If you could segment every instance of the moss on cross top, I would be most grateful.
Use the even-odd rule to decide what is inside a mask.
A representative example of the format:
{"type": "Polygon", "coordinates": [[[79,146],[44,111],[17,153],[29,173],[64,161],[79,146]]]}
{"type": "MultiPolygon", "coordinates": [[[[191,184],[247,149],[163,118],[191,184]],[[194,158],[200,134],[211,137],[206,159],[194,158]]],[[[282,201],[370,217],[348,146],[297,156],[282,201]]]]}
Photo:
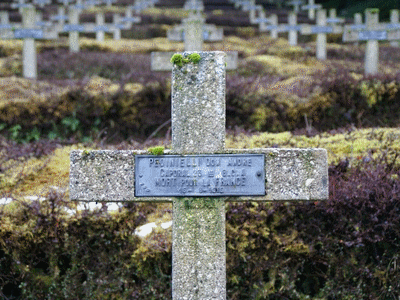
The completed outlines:
{"type": "Polygon", "coordinates": [[[171,59],[171,63],[178,65],[180,67],[181,67],[185,64],[192,62],[192,63],[196,64],[200,61],[201,57],[198,53],[192,53],[184,57],[182,54],[174,54],[171,59]]]}
{"type": "Polygon", "coordinates": [[[162,146],[154,146],[156,147],[149,148],[148,151],[150,154],[155,155],[163,155],[164,153],[164,149],[166,149],[162,146]]]}

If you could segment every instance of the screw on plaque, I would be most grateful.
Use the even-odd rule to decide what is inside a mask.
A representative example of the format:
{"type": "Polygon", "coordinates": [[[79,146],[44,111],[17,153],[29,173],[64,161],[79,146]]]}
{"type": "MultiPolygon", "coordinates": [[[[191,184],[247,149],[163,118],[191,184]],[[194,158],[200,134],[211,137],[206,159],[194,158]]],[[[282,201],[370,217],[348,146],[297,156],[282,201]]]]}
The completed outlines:
{"type": "Polygon", "coordinates": [[[261,177],[262,176],[262,172],[260,171],[259,170],[256,174],[257,177],[261,177]]]}

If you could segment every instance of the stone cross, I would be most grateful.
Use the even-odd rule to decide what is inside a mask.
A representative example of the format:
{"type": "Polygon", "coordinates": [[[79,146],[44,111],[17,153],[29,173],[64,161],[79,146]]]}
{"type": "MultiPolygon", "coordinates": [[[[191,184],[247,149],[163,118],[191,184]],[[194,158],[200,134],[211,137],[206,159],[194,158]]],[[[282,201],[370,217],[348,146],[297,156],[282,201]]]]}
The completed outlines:
{"type": "Polygon", "coordinates": [[[133,6],[127,6],[125,12],[125,18],[124,16],[121,20],[122,23],[126,23],[130,26],[134,23],[139,23],[141,22],[141,18],[137,16],[133,16],[133,6]]]}
{"type": "Polygon", "coordinates": [[[34,0],[33,3],[33,4],[37,5],[42,8],[46,5],[51,4],[51,0],[34,0]]]}
{"type": "Polygon", "coordinates": [[[308,4],[307,5],[303,5],[302,8],[303,10],[307,10],[308,12],[308,18],[312,20],[316,19],[315,18],[315,11],[321,9],[323,5],[317,4],[316,5],[314,0],[308,0],[308,4]]]}
{"type": "Polygon", "coordinates": [[[113,24],[106,24],[104,18],[104,13],[100,12],[96,14],[96,23],[87,23],[79,24],[79,18],[80,8],[75,6],[71,6],[69,12],[69,18],[68,16],[69,23],[65,25],[61,31],[69,33],[69,40],[70,52],[76,53],[80,51],[79,42],[79,33],[84,32],[88,33],[89,32],[96,33],[96,40],[100,42],[104,41],[105,32],[113,33],[113,38],[118,41],[121,37],[121,29],[130,29],[133,23],[137,23],[141,21],[141,17],[132,17],[132,15],[128,15],[124,17],[122,17],[117,14],[113,15],[113,24]]]}
{"type": "Polygon", "coordinates": [[[64,26],[66,21],[68,20],[68,16],[66,14],[66,8],[63,6],[59,6],[57,11],[57,15],[52,15],[50,18],[50,20],[54,22],[58,22],[56,26],[60,32],[64,26]]]}
{"type": "Polygon", "coordinates": [[[18,0],[18,3],[13,3],[11,4],[11,8],[18,8],[18,12],[21,14],[22,14],[23,8],[26,7],[30,6],[29,4],[25,3],[25,0],[18,0]]]}
{"type": "MultiPolygon", "coordinates": [[[[326,14],[326,10],[322,9],[317,11],[316,21],[316,25],[302,25],[301,30],[301,35],[312,35],[317,34],[316,47],[316,55],[317,59],[322,60],[326,60],[327,50],[326,51],[327,39],[327,34],[332,33],[342,33],[343,29],[341,26],[336,25],[332,24],[333,25],[328,25],[326,14]]],[[[331,23],[336,23],[335,21],[331,23]]],[[[333,21],[333,19],[330,20],[333,21]]]]}
{"type": "Polygon", "coordinates": [[[259,27],[259,31],[261,32],[270,31],[270,34],[272,38],[277,39],[278,37],[278,18],[277,14],[271,14],[267,19],[266,17],[266,22],[264,22],[260,23],[259,27]],[[269,23],[269,25],[265,24],[268,23],[269,23]]]}
{"type": "Polygon", "coordinates": [[[135,5],[130,6],[131,8],[132,9],[136,11],[134,12],[138,14],[142,11],[148,8],[149,7],[153,7],[155,3],[155,1],[154,1],[136,0],[134,4],[135,5]]]}
{"type": "Polygon", "coordinates": [[[364,59],[365,69],[364,73],[367,75],[373,74],[377,74],[378,70],[379,52],[379,41],[400,41],[400,26],[396,24],[379,23],[379,9],[367,9],[365,12],[365,25],[353,25],[345,26],[343,36],[343,42],[351,42],[366,41],[365,60],[364,59]]]}
{"type": "Polygon", "coordinates": [[[184,5],[184,10],[189,10],[193,11],[198,12],[204,11],[204,6],[203,1],[195,0],[187,0],[184,5]]]}
{"type": "MultiPolygon", "coordinates": [[[[176,27],[173,32],[169,31],[167,37],[172,40],[181,41],[183,38],[184,44],[184,51],[202,51],[203,47],[203,43],[206,31],[204,29],[208,30],[209,35],[207,40],[222,40],[223,36],[223,29],[218,29],[213,25],[204,25],[204,19],[201,15],[195,14],[190,14],[188,18],[184,19],[182,27],[176,27]]],[[[173,52],[151,52],[151,70],[156,71],[168,71],[172,70],[172,63],[170,62],[173,52]]],[[[232,70],[237,68],[238,60],[238,55],[237,51],[229,51],[227,54],[227,69],[232,70]]]]}
{"type": "Polygon", "coordinates": [[[323,200],[328,198],[328,174],[327,153],[325,149],[281,149],[277,148],[238,150],[225,148],[225,52],[199,52],[200,60],[191,59],[193,52],[185,52],[182,57],[189,60],[180,66],[174,65],[172,76],[172,141],[171,150],[166,151],[161,156],[150,155],[148,151],[126,150],[75,151],[70,152],[70,199],[81,201],[116,201],[173,202],[172,255],[172,298],[176,300],[189,299],[197,300],[204,299],[226,300],[225,202],[230,201],[277,201],[323,200]]]}
{"type": "Polygon", "coordinates": [[[286,25],[278,25],[277,29],[275,29],[279,32],[288,32],[288,41],[289,45],[293,46],[297,45],[297,41],[298,33],[301,29],[301,25],[297,25],[297,17],[296,13],[292,12],[291,11],[288,15],[288,24],[286,25]]]}
{"type": "Polygon", "coordinates": [[[299,13],[300,9],[299,8],[301,7],[299,6],[303,4],[303,1],[301,0],[293,0],[289,2],[286,4],[293,6],[293,12],[297,13],[295,14],[299,13]]]}
{"type": "Polygon", "coordinates": [[[117,2],[115,1],[117,0],[103,0],[104,3],[109,7],[113,6],[111,5],[117,2]]]}
{"type": "MultiPolygon", "coordinates": [[[[351,29],[356,30],[361,29],[365,29],[365,25],[363,25],[362,16],[362,14],[360,13],[355,13],[354,16],[354,22],[351,28],[351,29]]],[[[358,46],[359,44],[359,42],[357,41],[353,43],[355,44],[353,45],[358,46]]]]}
{"type": "Polygon", "coordinates": [[[267,18],[266,15],[265,11],[261,9],[259,12],[258,17],[253,17],[255,18],[249,21],[253,24],[258,24],[259,26],[259,30],[260,32],[267,31],[265,28],[267,25],[268,24],[272,23],[271,22],[270,18],[267,18]]]}
{"type": "Polygon", "coordinates": [[[12,29],[13,25],[9,23],[9,15],[8,11],[1,11],[0,14],[0,37],[2,34],[2,32],[4,32],[8,30],[12,29]]]}
{"type": "Polygon", "coordinates": [[[182,20],[182,24],[178,25],[171,29],[167,31],[167,39],[174,41],[184,41],[186,51],[197,51],[201,49],[204,41],[210,41],[210,42],[223,40],[223,28],[218,28],[212,24],[205,24],[205,20],[198,11],[194,12],[191,11],[188,17],[182,20]]]}
{"type": "Polygon", "coordinates": [[[257,23],[254,21],[260,16],[260,12],[264,11],[263,10],[263,6],[261,5],[257,5],[255,4],[255,0],[250,0],[250,1],[243,4],[242,5],[242,10],[244,11],[248,11],[249,13],[249,19],[251,24],[257,23]],[[258,17],[257,15],[258,13],[258,17]]]}
{"type": "Polygon", "coordinates": [[[338,18],[337,16],[337,12],[335,8],[331,8],[330,10],[329,8],[329,15],[326,21],[329,24],[335,24],[344,23],[344,18],[338,18]]]}
{"type": "Polygon", "coordinates": [[[22,24],[20,25],[13,24],[11,28],[8,26],[0,31],[0,39],[23,39],[22,63],[23,67],[23,78],[37,79],[37,63],[35,39],[58,39],[58,32],[47,27],[41,28],[36,25],[37,16],[36,15],[36,11],[34,6],[27,5],[21,8],[22,12],[22,24]]]}
{"type": "Polygon", "coordinates": [[[83,3],[84,8],[89,9],[101,4],[102,3],[98,0],[85,0],[83,3]]]}
{"type": "MultiPolygon", "coordinates": [[[[397,9],[393,9],[391,10],[390,11],[390,24],[393,24],[393,27],[400,26],[399,21],[399,10],[397,9]]],[[[391,41],[390,44],[393,47],[398,47],[399,45],[399,41],[391,41]]]]}
{"type": "Polygon", "coordinates": [[[73,0],[59,0],[56,2],[62,3],[63,6],[68,6],[70,3],[71,1],[71,3],[75,1],[73,0]]]}
{"type": "Polygon", "coordinates": [[[95,31],[96,37],[96,41],[101,42],[105,41],[104,40],[106,30],[107,31],[109,31],[109,26],[108,28],[105,24],[105,17],[103,12],[99,12],[98,14],[97,12],[95,18],[96,26],[93,30],[95,31]]]}

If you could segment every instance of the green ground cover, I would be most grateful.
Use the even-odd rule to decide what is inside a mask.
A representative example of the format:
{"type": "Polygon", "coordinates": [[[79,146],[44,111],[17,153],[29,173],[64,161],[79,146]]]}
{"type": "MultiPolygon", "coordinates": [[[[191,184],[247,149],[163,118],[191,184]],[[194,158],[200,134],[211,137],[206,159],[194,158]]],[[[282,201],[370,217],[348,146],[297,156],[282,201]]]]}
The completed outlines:
{"type": "MultiPolygon", "coordinates": [[[[398,259],[400,234],[399,204],[400,178],[400,78],[400,51],[386,44],[380,48],[380,75],[363,76],[363,46],[342,45],[334,35],[328,38],[336,42],[328,45],[328,61],[320,62],[315,59],[315,42],[310,41],[291,48],[284,39],[272,40],[266,35],[257,36],[254,27],[243,27],[220,43],[205,44],[205,50],[238,50],[240,59],[238,70],[227,73],[227,148],[285,147],[321,147],[329,150],[330,198],[328,202],[259,204],[250,202],[227,205],[227,235],[228,299],[397,299],[400,295],[398,259]]],[[[168,42],[163,36],[148,39],[96,42],[88,38],[81,40],[82,54],[68,54],[66,39],[58,42],[39,42],[39,81],[21,79],[21,42],[0,42],[0,198],[15,199],[11,204],[0,206],[0,297],[11,299],[170,299],[171,231],[158,229],[143,240],[133,234],[135,228],[148,222],[171,220],[171,205],[122,204],[118,211],[109,212],[106,208],[84,211],[68,198],[69,152],[73,149],[145,149],[156,146],[170,147],[168,122],[170,115],[170,74],[150,72],[150,51],[180,51],[184,44],[168,42]]],[[[161,19],[160,11],[154,10],[147,13],[161,19]]],[[[165,32],[169,25],[162,25],[156,32],[165,32]]]]}

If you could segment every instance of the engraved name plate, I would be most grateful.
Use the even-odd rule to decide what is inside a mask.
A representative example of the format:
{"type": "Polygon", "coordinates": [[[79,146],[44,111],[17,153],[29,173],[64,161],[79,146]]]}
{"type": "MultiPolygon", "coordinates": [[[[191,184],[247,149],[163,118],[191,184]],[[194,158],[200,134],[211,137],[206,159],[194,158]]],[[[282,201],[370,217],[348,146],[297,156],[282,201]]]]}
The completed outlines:
{"type": "Polygon", "coordinates": [[[43,37],[43,30],[37,29],[16,29],[14,32],[14,37],[18,39],[32,38],[33,39],[42,39],[43,37]]]}
{"type": "Polygon", "coordinates": [[[381,31],[374,30],[370,31],[360,31],[358,34],[358,36],[359,40],[363,41],[364,40],[386,40],[387,38],[387,32],[385,31],[381,31]]]}
{"type": "Polygon", "coordinates": [[[264,154],[217,154],[215,155],[166,155],[162,156],[140,155],[135,155],[135,196],[139,197],[162,196],[244,196],[248,196],[265,195],[265,185],[264,154]]]}

